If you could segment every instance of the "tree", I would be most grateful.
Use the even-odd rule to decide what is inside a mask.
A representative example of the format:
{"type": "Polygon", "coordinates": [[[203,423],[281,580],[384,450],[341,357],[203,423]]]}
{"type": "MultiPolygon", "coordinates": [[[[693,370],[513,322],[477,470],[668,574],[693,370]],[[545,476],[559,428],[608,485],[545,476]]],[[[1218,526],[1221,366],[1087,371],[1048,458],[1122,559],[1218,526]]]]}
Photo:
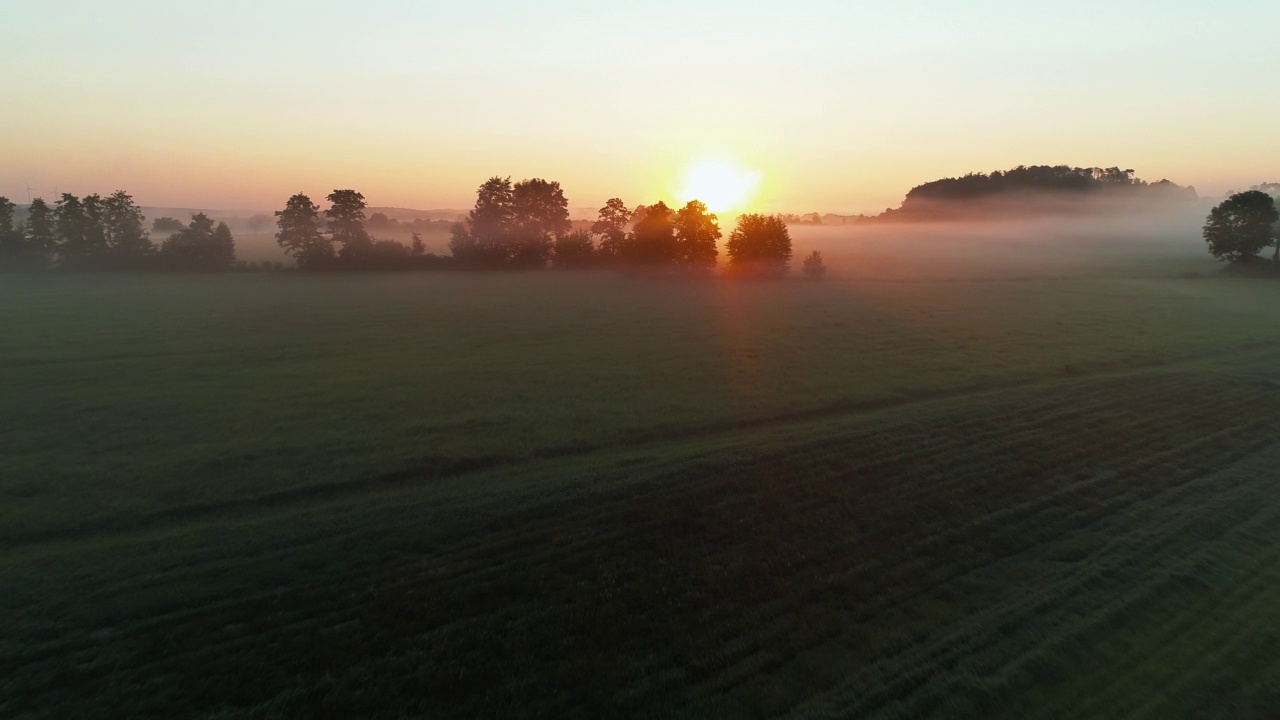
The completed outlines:
{"type": "Polygon", "coordinates": [[[6,197],[0,196],[0,270],[21,269],[25,265],[26,253],[26,244],[23,230],[14,226],[14,216],[15,204],[6,197]]]}
{"type": "Polygon", "coordinates": [[[364,227],[366,202],[364,196],[354,189],[335,190],[326,197],[332,206],[325,211],[331,241],[341,244],[338,257],[347,263],[356,264],[372,256],[373,240],[364,227]]]}
{"type": "Polygon", "coordinates": [[[514,200],[511,179],[494,176],[484,182],[477,190],[477,202],[464,222],[455,223],[451,228],[450,249],[455,259],[464,266],[476,268],[491,268],[505,265],[508,257],[507,246],[514,220],[514,200]]]}
{"type": "Polygon", "coordinates": [[[425,246],[421,237],[420,233],[415,231],[411,233],[412,240],[411,249],[411,255],[414,257],[420,257],[425,255],[425,246]]]}
{"type": "Polygon", "coordinates": [[[246,225],[249,230],[254,233],[259,233],[271,226],[271,216],[263,214],[256,214],[246,219],[246,225]]]}
{"type": "Polygon", "coordinates": [[[469,226],[464,222],[456,222],[450,227],[451,238],[449,244],[450,252],[457,263],[464,267],[470,268],[483,267],[487,264],[485,254],[476,238],[471,234],[469,226]]]}
{"type": "Polygon", "coordinates": [[[827,269],[824,262],[820,251],[814,250],[803,260],[802,270],[807,279],[814,280],[820,280],[825,274],[827,269]]]}
{"type": "Polygon", "coordinates": [[[141,209],[127,192],[120,189],[101,201],[101,225],[108,255],[108,264],[115,269],[137,269],[144,267],[155,250],[145,226],[145,219],[141,209]]]}
{"type": "Polygon", "coordinates": [[[156,218],[152,224],[152,232],[161,233],[169,233],[178,232],[184,229],[185,225],[181,221],[174,218],[165,216],[156,218]]]}
{"type": "Polygon", "coordinates": [[[506,252],[509,264],[516,267],[543,267],[552,255],[555,237],[568,232],[572,226],[568,211],[568,202],[558,182],[535,178],[521,181],[512,187],[512,229],[508,236],[509,246],[506,252]]]}
{"type": "Polygon", "coordinates": [[[651,206],[640,206],[635,210],[636,216],[633,231],[623,249],[623,260],[632,264],[645,264],[652,265],[673,263],[677,258],[678,251],[675,233],[674,212],[661,201],[651,206]]]}
{"type": "Polygon", "coordinates": [[[728,238],[727,247],[731,267],[748,273],[779,276],[786,273],[792,252],[790,236],[785,223],[780,217],[758,214],[744,214],[738,218],[737,225],[728,238]]]}
{"type": "Polygon", "coordinates": [[[542,267],[552,255],[555,237],[567,232],[572,227],[568,212],[568,204],[559,183],[535,178],[512,185],[510,178],[492,177],[478,188],[476,204],[464,223],[456,224],[451,230],[450,248],[457,260],[467,266],[491,268],[508,267],[542,267]]]}
{"type": "Polygon", "coordinates": [[[211,269],[224,270],[231,270],[235,265],[235,242],[229,226],[224,222],[219,222],[214,231],[210,245],[210,252],[209,256],[211,269]]]}
{"type": "Polygon", "coordinates": [[[371,228],[377,230],[385,230],[390,229],[398,225],[397,221],[388,217],[385,213],[380,212],[376,212],[369,216],[365,224],[366,228],[371,228]]]}
{"type": "Polygon", "coordinates": [[[319,209],[307,195],[299,193],[289,198],[284,209],[276,212],[278,231],[276,235],[278,244],[297,261],[299,267],[305,269],[314,269],[331,263],[334,257],[332,241],[321,233],[318,213],[319,209]]]}
{"type": "Polygon", "coordinates": [[[42,198],[37,197],[31,201],[24,233],[26,252],[30,267],[41,270],[51,264],[57,243],[55,213],[42,198]]]}
{"type": "Polygon", "coordinates": [[[97,204],[86,202],[97,196],[91,196],[84,201],[71,194],[63,193],[55,205],[55,230],[62,267],[69,269],[83,269],[94,266],[105,252],[105,243],[100,242],[94,229],[94,220],[91,218],[86,204],[97,204]]]}
{"type": "Polygon", "coordinates": [[[1277,248],[1274,260],[1280,263],[1280,241],[1273,238],[1273,226],[1280,218],[1273,198],[1264,192],[1253,190],[1234,194],[1211,210],[1203,230],[1203,237],[1208,244],[1210,253],[1216,258],[1234,263],[1252,260],[1264,248],[1276,242],[1277,248]]]}
{"type": "Polygon", "coordinates": [[[631,213],[620,198],[610,198],[599,211],[598,218],[591,226],[591,233],[602,236],[599,245],[598,253],[602,259],[609,260],[617,259],[621,254],[627,238],[627,228],[631,220],[631,213]]]}
{"type": "Polygon", "coordinates": [[[591,233],[585,230],[577,230],[560,235],[555,241],[553,260],[555,267],[563,269],[578,269],[592,266],[596,259],[596,252],[591,233]]]}
{"type": "Polygon", "coordinates": [[[235,265],[234,240],[225,222],[221,222],[215,227],[212,219],[203,213],[197,213],[192,216],[191,222],[180,231],[172,234],[162,244],[159,251],[162,264],[167,269],[206,272],[231,270],[235,265]]]}
{"type": "Polygon", "coordinates": [[[675,216],[674,223],[676,243],[676,261],[683,264],[700,267],[714,267],[718,253],[717,242],[722,234],[715,214],[709,213],[704,203],[691,199],[675,216]]]}
{"type": "Polygon", "coordinates": [[[510,179],[495,176],[486,181],[477,189],[477,201],[466,219],[468,232],[481,244],[489,246],[484,254],[498,255],[495,249],[504,243],[512,228],[514,213],[514,202],[512,185],[510,179]]]}

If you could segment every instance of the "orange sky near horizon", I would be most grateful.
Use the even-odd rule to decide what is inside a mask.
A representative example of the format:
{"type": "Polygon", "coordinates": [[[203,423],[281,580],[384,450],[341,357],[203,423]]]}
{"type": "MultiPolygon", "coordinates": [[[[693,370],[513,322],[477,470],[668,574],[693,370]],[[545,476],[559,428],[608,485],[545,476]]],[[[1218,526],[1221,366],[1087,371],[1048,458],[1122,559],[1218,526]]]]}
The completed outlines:
{"type": "Polygon", "coordinates": [[[1150,181],[1167,178],[1210,195],[1280,178],[1280,98],[1266,77],[1280,64],[1280,3],[1086,2],[1046,10],[1012,2],[797,3],[655,0],[642,8],[608,9],[579,0],[548,0],[537,5],[499,0],[477,9],[466,3],[226,2],[210,7],[137,0],[111,4],[58,0],[22,7],[0,52],[9,73],[0,91],[0,194],[25,203],[28,191],[52,199],[54,188],[79,194],[126,189],[148,206],[270,210],[299,190],[320,198],[336,187],[358,188],[374,206],[468,208],[478,185],[492,174],[560,180],[573,207],[597,207],[614,195],[631,204],[678,200],[688,169],[712,157],[760,177],[749,210],[795,212],[876,212],[897,204],[910,187],[940,177],[1028,164],[1121,165],[1150,181]]]}

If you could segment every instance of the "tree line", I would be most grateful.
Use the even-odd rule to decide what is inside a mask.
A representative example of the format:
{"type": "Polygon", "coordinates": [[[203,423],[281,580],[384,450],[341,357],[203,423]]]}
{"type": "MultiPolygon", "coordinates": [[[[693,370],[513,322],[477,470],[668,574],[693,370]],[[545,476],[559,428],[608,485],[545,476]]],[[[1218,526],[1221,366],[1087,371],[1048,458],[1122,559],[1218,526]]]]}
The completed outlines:
{"type": "Polygon", "coordinates": [[[188,224],[178,223],[169,236],[158,245],[152,242],[142,211],[126,191],[117,191],[105,197],[95,194],[81,198],[66,192],[51,206],[41,198],[32,199],[23,223],[15,222],[15,204],[0,196],[0,269],[29,271],[56,268],[74,271],[135,271],[144,270],[223,271],[233,269],[236,265],[233,235],[226,223],[216,223],[204,213],[195,213],[188,224]]]}
{"type": "MultiPolygon", "coordinates": [[[[449,225],[449,256],[427,252],[419,231],[447,223],[439,221],[398,225],[379,214],[367,219],[364,194],[350,189],[336,189],[326,197],[330,206],[323,210],[304,193],[294,194],[275,215],[277,242],[302,270],[524,269],[644,268],[687,273],[707,273],[716,267],[722,233],[718,217],[696,199],[675,210],[662,202],[630,208],[619,198],[609,199],[589,225],[570,221],[567,200],[559,183],[536,178],[513,183],[510,178],[492,177],[479,187],[475,206],[464,220],[449,225]],[[411,229],[412,243],[374,238],[369,229],[411,229]]],[[[15,204],[0,196],[0,270],[140,271],[155,270],[206,272],[236,270],[235,242],[228,225],[196,212],[187,223],[168,217],[156,217],[149,232],[141,209],[126,191],[118,191],[107,196],[63,194],[53,205],[34,197],[22,222],[16,222],[15,204]],[[169,233],[159,245],[151,240],[151,234],[169,233]]],[[[739,217],[725,244],[730,272],[774,276],[787,272],[793,249],[784,216],[749,214],[739,217]]],[[[804,271],[812,278],[823,272],[820,253],[807,258],[804,271]]]]}
{"type": "MultiPolygon", "coordinates": [[[[305,270],[453,268],[471,270],[563,268],[643,268],[704,274],[716,267],[719,253],[718,240],[723,236],[717,216],[695,199],[676,210],[661,202],[629,208],[619,197],[608,200],[589,227],[575,228],[569,216],[567,200],[559,183],[538,178],[513,182],[507,177],[492,177],[478,188],[476,203],[465,219],[450,226],[449,256],[427,253],[416,230],[410,247],[393,240],[376,240],[369,234],[364,195],[352,189],[335,190],[326,197],[331,206],[324,211],[305,193],[294,194],[277,214],[277,243],[305,270]]],[[[791,239],[782,216],[749,214],[740,216],[726,243],[729,270],[741,274],[776,276],[786,273],[792,253],[791,239]]],[[[821,276],[821,255],[810,256],[805,267],[810,276],[821,276]]]]}

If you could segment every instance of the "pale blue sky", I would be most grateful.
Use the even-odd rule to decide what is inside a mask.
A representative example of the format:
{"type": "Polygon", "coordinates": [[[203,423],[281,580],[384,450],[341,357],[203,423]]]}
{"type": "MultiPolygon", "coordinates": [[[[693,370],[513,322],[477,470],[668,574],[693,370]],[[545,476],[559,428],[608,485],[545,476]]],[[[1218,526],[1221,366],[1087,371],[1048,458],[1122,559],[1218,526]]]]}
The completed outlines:
{"type": "Polygon", "coordinates": [[[0,51],[7,78],[0,90],[0,193],[24,201],[26,185],[84,192],[130,189],[146,204],[271,208],[299,189],[321,195],[336,186],[361,188],[376,204],[437,207],[467,205],[477,184],[493,173],[561,179],[574,206],[596,206],[612,194],[637,203],[669,195],[687,164],[714,156],[763,174],[763,209],[873,211],[897,202],[910,186],[936,177],[1027,163],[1120,164],[1151,180],[1168,177],[1210,193],[1280,177],[1280,2],[910,2],[890,3],[657,0],[623,7],[573,0],[535,2],[17,2],[1,0],[7,38],[0,51]]]}

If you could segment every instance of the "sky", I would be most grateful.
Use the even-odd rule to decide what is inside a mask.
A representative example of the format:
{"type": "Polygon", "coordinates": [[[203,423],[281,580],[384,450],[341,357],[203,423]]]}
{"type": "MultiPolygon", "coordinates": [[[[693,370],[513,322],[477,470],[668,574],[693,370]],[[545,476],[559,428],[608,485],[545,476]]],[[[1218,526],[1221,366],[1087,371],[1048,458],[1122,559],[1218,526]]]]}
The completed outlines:
{"type": "Polygon", "coordinates": [[[204,1],[0,0],[4,29],[0,52],[0,194],[25,203],[28,195],[130,191],[143,206],[272,210],[297,191],[321,198],[334,188],[356,188],[375,206],[453,209],[472,205],[476,186],[492,175],[560,180],[573,207],[597,207],[615,195],[631,204],[677,199],[689,169],[715,162],[757,180],[748,209],[766,211],[876,212],[898,203],[910,187],[933,179],[1029,164],[1121,166],[1150,181],[1167,178],[1210,195],[1280,178],[1280,6],[1272,0],[1004,1],[648,0],[630,3],[571,0],[204,1]]]}

